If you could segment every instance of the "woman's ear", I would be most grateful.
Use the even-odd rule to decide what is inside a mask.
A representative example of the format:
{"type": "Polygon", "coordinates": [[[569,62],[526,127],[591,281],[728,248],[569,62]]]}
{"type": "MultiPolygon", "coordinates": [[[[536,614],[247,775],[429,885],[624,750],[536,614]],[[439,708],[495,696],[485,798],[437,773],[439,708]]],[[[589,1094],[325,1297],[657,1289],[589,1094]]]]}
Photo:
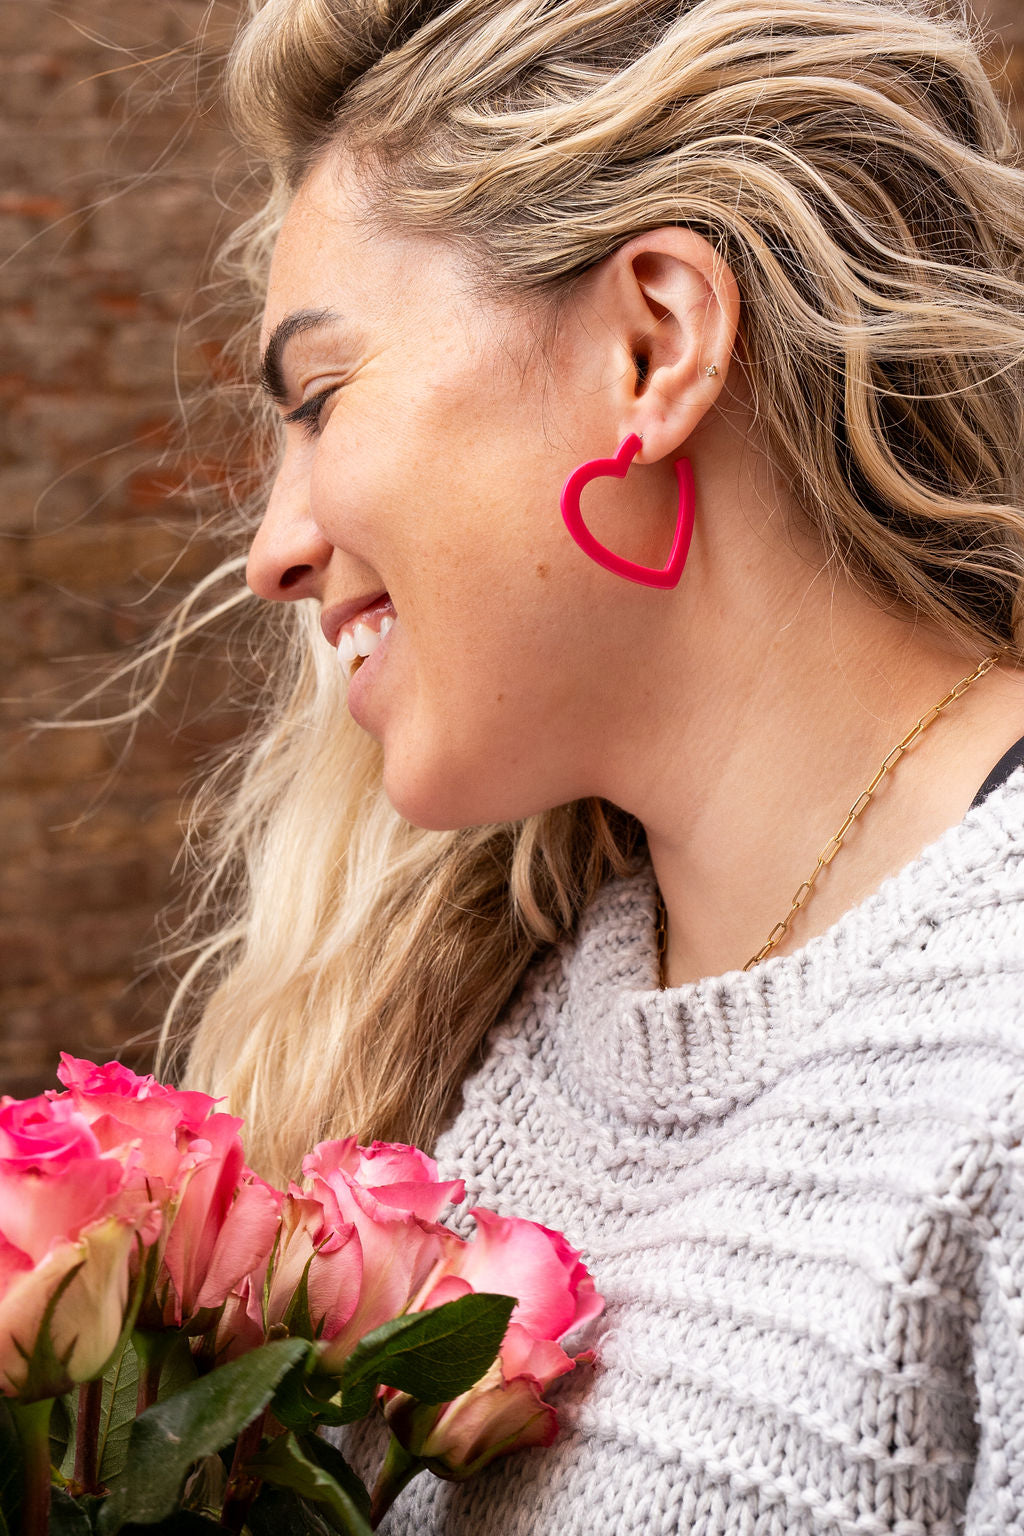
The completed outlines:
{"type": "Polygon", "coordinates": [[[638,462],[652,463],[679,450],[720,395],[733,354],[739,321],[740,301],[738,286],[730,268],[704,237],[683,227],[669,226],[635,237],[600,265],[592,295],[618,344],[627,351],[632,364],[621,376],[620,440],[635,431],[644,439],[638,462]]]}

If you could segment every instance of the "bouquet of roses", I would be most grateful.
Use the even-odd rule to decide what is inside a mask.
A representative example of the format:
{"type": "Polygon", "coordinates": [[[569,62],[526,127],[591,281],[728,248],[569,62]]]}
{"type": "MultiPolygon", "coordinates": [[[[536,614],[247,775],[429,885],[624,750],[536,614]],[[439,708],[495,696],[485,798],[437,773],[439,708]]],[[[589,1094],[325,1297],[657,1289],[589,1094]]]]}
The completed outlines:
{"type": "Polygon", "coordinates": [[[24,1101],[0,1098],[0,1533],[113,1536],[138,1526],[165,1533],[370,1533],[410,1479],[423,1470],[459,1481],[516,1448],[551,1444],[558,1422],[542,1394],[552,1381],[592,1354],[567,1354],[558,1341],[603,1309],[590,1277],[562,1236],[534,1223],[475,1209],[476,1235],[468,1242],[438,1220],[444,1208],[464,1196],[462,1181],[438,1182],[435,1163],[411,1146],[324,1141],[303,1160],[303,1182],[277,1191],[246,1168],[240,1123],[204,1094],[175,1090],[114,1063],[99,1066],[63,1055],[59,1076],[66,1089],[24,1101]],[[351,1424],[372,1415],[384,1418],[390,1436],[372,1495],[320,1428],[351,1424]]]}

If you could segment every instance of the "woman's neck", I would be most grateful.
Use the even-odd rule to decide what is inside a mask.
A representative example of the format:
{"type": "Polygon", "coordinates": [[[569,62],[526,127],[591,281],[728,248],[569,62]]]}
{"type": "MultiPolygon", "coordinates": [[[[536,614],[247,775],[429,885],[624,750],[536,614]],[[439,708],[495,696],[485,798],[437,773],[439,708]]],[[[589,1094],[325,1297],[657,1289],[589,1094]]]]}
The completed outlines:
{"type": "MultiPolygon", "coordinates": [[[[768,517],[760,530],[712,483],[704,496],[709,515],[720,514],[712,535],[697,539],[664,634],[649,648],[644,693],[660,702],[622,735],[631,750],[608,758],[612,780],[620,774],[624,792],[602,791],[642,821],[668,915],[665,983],[674,986],[741,967],[759,950],[776,924],[788,915],[794,894],[893,746],[982,659],[984,648],[969,656],[918,625],[886,612],[846,577],[815,569],[814,559],[774,533],[782,519],[768,517]]],[[[824,931],[965,814],[987,772],[1024,729],[1024,675],[1001,664],[979,680],[928,728],[886,777],[773,954],[790,953],[824,931]]]]}

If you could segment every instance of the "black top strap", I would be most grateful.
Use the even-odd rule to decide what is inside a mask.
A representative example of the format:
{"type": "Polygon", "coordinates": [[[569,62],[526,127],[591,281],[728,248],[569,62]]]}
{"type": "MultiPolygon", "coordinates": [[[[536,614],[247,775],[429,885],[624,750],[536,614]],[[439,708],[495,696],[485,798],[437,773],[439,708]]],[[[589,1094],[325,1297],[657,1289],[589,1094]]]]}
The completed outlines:
{"type": "Polygon", "coordinates": [[[971,805],[971,809],[982,803],[989,794],[1004,782],[1015,769],[1024,763],[1024,737],[1020,737],[1000,759],[983,783],[971,805]]]}

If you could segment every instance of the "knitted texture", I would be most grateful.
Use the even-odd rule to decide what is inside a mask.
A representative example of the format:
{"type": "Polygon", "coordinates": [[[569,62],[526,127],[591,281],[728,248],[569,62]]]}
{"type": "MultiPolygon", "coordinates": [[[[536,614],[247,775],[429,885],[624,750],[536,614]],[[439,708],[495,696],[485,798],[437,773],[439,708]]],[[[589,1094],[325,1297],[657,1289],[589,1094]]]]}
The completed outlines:
{"type": "Polygon", "coordinates": [[[574,1343],[598,1346],[598,1364],[578,1367],[552,1395],[563,1427],[553,1448],[514,1454],[463,1486],[422,1475],[403,1493],[383,1529],[393,1536],[855,1536],[1024,1536],[1024,769],[1018,772],[863,903],[797,953],[676,989],[655,991],[654,882],[650,868],[603,887],[573,942],[539,960],[492,1034],[483,1066],[466,1082],[461,1110],[437,1149],[444,1177],[465,1176],[472,1201],[561,1229],[582,1252],[608,1302],[605,1316],[574,1343]]]}

